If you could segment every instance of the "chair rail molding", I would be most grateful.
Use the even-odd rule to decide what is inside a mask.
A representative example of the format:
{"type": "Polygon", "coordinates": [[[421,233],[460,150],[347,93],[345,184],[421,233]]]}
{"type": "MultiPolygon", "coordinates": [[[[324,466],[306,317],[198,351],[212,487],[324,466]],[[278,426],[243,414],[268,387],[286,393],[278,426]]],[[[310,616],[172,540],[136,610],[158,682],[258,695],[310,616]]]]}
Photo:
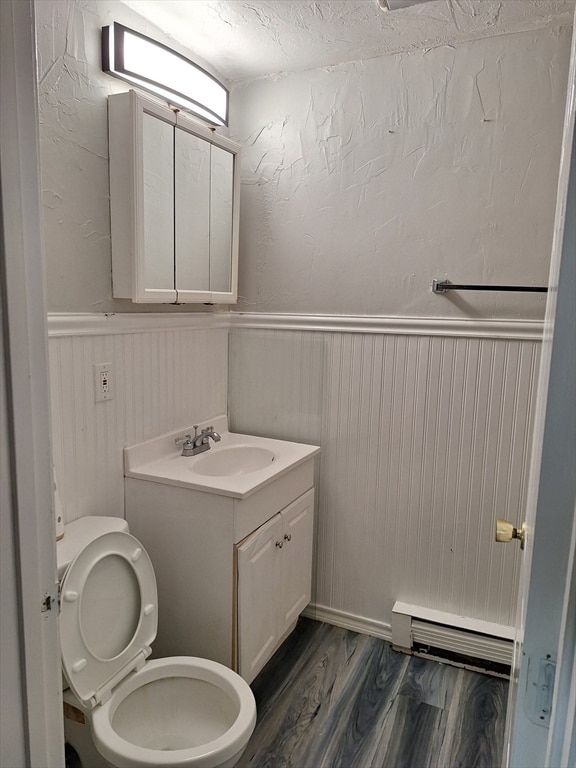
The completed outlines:
{"type": "Polygon", "coordinates": [[[228,313],[206,312],[187,312],[183,313],[48,313],[48,336],[55,337],[86,335],[110,335],[175,330],[182,329],[186,330],[203,329],[227,328],[229,324],[228,313]]]}
{"type": "Polygon", "coordinates": [[[528,320],[411,317],[389,316],[308,315],[296,314],[242,313],[230,312],[230,326],[237,328],[250,328],[348,333],[364,333],[429,336],[451,336],[541,340],[544,322],[528,320]]]}
{"type": "Polygon", "coordinates": [[[381,334],[531,340],[541,341],[544,322],[518,319],[488,319],[364,316],[217,312],[188,312],[180,313],[48,313],[48,336],[103,335],[181,329],[242,328],[269,330],[286,330],[346,333],[381,334]]]}

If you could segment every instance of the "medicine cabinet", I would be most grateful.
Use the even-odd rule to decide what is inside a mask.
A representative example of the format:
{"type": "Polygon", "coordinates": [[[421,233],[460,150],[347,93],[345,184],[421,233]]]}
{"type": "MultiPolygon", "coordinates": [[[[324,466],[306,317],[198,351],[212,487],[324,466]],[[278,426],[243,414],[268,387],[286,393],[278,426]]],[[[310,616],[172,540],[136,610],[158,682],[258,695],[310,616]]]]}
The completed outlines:
{"type": "Polygon", "coordinates": [[[170,109],[130,91],[108,96],[113,296],[139,302],[190,303],[234,303],[237,299],[237,275],[239,188],[239,145],[217,134],[182,112],[170,109]]]}

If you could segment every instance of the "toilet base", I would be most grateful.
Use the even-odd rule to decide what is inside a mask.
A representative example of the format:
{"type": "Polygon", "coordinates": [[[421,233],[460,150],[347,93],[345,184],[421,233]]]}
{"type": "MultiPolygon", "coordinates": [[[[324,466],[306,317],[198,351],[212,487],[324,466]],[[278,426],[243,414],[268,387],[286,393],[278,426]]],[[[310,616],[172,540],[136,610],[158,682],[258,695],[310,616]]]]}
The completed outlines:
{"type": "MultiPolygon", "coordinates": [[[[64,723],[65,740],[77,753],[80,763],[80,768],[116,768],[103,757],[97,750],[95,746],[88,722],[82,723],[65,716],[64,723]]],[[[235,768],[246,748],[245,746],[237,753],[218,768],[235,768]]],[[[64,696],[66,699],[66,694],[70,692],[66,691],[64,696]]]]}
{"type": "Polygon", "coordinates": [[[243,747],[239,752],[224,763],[220,764],[219,768],[235,768],[235,767],[245,751],[246,747],[243,747]]]}
{"type": "Polygon", "coordinates": [[[111,764],[96,749],[88,720],[79,706],[79,702],[70,690],[65,690],[63,695],[64,703],[64,732],[65,740],[76,752],[80,761],[82,768],[116,768],[111,764]]]}

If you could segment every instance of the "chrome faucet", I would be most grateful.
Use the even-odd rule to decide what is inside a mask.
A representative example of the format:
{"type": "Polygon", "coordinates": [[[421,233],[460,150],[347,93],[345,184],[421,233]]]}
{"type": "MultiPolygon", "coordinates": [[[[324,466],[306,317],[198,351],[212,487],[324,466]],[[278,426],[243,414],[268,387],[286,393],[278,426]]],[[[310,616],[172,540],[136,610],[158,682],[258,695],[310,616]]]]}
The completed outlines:
{"type": "Polygon", "coordinates": [[[209,440],[210,437],[214,442],[219,442],[221,438],[220,434],[215,431],[213,426],[207,427],[201,430],[200,434],[198,434],[198,425],[194,425],[195,432],[193,437],[190,435],[186,435],[185,438],[176,438],[175,441],[178,444],[182,444],[182,456],[193,456],[203,452],[209,450],[211,446],[209,440]]]}
{"type": "Polygon", "coordinates": [[[175,438],[175,443],[178,445],[182,444],[182,451],[181,455],[186,457],[194,455],[194,444],[191,435],[187,434],[184,438],[175,438]]]}

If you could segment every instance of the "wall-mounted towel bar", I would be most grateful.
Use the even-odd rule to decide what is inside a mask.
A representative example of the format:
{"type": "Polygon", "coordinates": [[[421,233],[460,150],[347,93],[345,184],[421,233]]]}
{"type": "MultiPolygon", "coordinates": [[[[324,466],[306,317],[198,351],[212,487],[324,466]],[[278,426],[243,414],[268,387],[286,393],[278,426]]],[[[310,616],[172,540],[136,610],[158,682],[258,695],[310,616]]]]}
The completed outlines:
{"type": "Polygon", "coordinates": [[[432,285],[432,291],[435,293],[444,293],[450,290],[457,290],[464,291],[468,290],[475,291],[494,291],[546,293],[549,287],[543,286],[523,286],[501,285],[485,285],[463,284],[454,284],[447,280],[440,280],[434,279],[432,285]]]}

